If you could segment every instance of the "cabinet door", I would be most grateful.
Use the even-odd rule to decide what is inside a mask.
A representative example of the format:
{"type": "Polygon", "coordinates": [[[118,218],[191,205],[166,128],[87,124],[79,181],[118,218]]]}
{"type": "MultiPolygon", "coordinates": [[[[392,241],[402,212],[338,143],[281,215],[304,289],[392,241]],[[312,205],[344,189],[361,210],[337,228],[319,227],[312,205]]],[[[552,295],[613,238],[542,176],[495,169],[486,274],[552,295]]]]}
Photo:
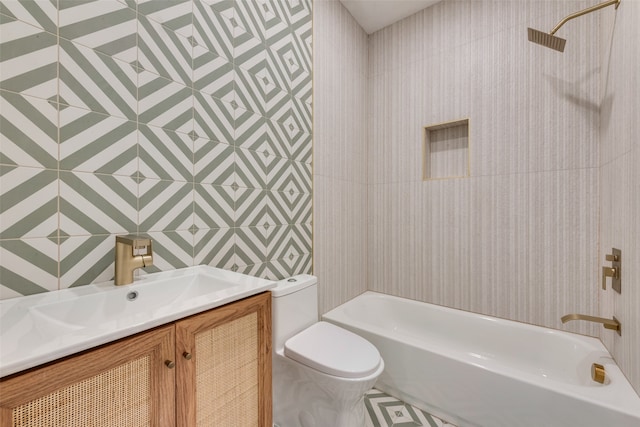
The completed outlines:
{"type": "Polygon", "coordinates": [[[271,294],[267,292],[176,322],[177,396],[177,426],[182,427],[268,427],[272,427],[271,378],[271,294]]]}
{"type": "Polygon", "coordinates": [[[124,339],[38,368],[0,380],[0,427],[25,427],[170,427],[175,425],[175,369],[167,368],[166,361],[173,361],[175,346],[174,326],[167,326],[124,339]]]}

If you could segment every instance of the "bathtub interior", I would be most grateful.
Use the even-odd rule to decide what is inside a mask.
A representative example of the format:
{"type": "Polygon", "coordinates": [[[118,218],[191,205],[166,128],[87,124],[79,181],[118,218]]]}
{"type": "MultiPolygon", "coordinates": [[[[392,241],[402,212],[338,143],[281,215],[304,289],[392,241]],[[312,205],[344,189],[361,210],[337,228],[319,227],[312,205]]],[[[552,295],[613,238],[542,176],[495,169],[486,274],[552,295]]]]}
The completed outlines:
{"type": "MultiPolygon", "coordinates": [[[[371,292],[367,292],[325,314],[323,319],[337,324],[361,335],[377,346],[388,367],[375,386],[380,389],[434,414],[462,425],[473,425],[474,416],[504,426],[493,416],[491,409],[461,407],[462,403],[453,404],[471,399],[493,407],[493,414],[507,411],[497,399],[492,399],[492,393],[508,403],[513,395],[527,396],[534,401],[553,399],[564,402],[565,408],[553,414],[557,423],[572,409],[583,412],[585,417],[595,409],[594,418],[610,410],[612,417],[619,417],[620,425],[640,425],[640,399],[600,341],[593,338],[490,317],[371,292]],[[604,385],[593,382],[590,377],[590,366],[594,361],[606,366],[607,380],[604,385]],[[447,399],[440,400],[438,394],[448,394],[447,399]],[[447,381],[461,384],[452,387],[447,381]],[[489,388],[483,388],[482,384],[489,384],[489,388]],[[436,382],[433,387],[426,382],[436,382]]],[[[511,414],[514,420],[534,415],[523,411],[511,414]]],[[[508,413],[503,413],[501,420],[509,419],[508,413]]],[[[518,422],[514,425],[536,425],[518,422]]],[[[549,403],[548,407],[555,408],[557,404],[549,403]]]]}

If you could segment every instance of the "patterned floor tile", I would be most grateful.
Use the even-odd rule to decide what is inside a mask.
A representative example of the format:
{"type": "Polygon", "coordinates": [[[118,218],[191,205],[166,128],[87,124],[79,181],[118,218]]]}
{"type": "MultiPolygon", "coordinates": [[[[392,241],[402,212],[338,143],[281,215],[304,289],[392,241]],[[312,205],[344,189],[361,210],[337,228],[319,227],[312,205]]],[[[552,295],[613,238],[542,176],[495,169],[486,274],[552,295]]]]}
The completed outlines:
{"type": "Polygon", "coordinates": [[[406,403],[394,397],[372,388],[365,396],[366,418],[365,423],[365,427],[427,426],[430,427],[456,427],[453,425],[406,403]]]}

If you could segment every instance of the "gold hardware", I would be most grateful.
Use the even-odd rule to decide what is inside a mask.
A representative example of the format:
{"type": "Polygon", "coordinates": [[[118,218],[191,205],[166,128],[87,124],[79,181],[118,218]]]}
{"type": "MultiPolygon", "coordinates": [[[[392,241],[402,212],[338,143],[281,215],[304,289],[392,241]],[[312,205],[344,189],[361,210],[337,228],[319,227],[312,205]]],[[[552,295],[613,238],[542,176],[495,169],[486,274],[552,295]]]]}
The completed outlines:
{"type": "Polygon", "coordinates": [[[620,0],[610,0],[574,13],[569,15],[561,20],[549,33],[531,28],[528,28],[528,37],[529,41],[533,42],[552,49],[562,52],[564,51],[566,40],[554,35],[566,22],[573,19],[587,14],[611,5],[615,5],[615,9],[619,8],[620,0]]]}
{"type": "Polygon", "coordinates": [[[174,362],[170,360],[165,360],[164,364],[169,368],[171,369],[175,367],[175,362],[174,362]]]}
{"type": "Polygon", "coordinates": [[[187,360],[191,360],[192,358],[192,354],[188,352],[183,352],[183,357],[187,360]]]}
{"type": "Polygon", "coordinates": [[[116,235],[115,262],[115,271],[114,282],[116,286],[129,284],[133,283],[133,274],[135,269],[153,266],[153,260],[152,241],[149,237],[134,235],[116,235]]]}
{"type": "Polygon", "coordinates": [[[603,384],[605,380],[605,370],[604,366],[596,363],[593,363],[591,367],[591,374],[593,381],[603,384]]]}
{"type": "Polygon", "coordinates": [[[572,320],[583,320],[592,322],[601,323],[607,329],[615,330],[621,337],[621,325],[619,321],[614,317],[611,319],[579,314],[569,314],[561,317],[562,324],[572,320]]]}
{"type": "Polygon", "coordinates": [[[564,18],[551,30],[549,34],[553,35],[568,21],[587,14],[611,5],[615,5],[616,10],[619,6],[620,0],[609,0],[611,1],[604,2],[585,9],[571,14],[564,18]]]}
{"type": "Polygon", "coordinates": [[[621,250],[612,247],[612,254],[606,254],[605,259],[613,264],[611,267],[602,267],[602,289],[606,291],[606,278],[611,276],[612,280],[612,287],[616,292],[621,293],[621,250]]]}

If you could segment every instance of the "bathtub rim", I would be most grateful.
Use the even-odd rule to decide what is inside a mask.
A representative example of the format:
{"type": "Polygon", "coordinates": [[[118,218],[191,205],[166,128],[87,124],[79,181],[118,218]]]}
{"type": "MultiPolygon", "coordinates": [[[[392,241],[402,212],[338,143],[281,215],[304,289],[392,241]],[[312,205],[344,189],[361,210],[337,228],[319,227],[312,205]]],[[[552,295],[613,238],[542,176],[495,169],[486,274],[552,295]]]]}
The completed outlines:
{"type": "Polygon", "coordinates": [[[355,329],[357,333],[362,331],[376,335],[380,335],[387,339],[407,345],[445,357],[450,357],[459,362],[473,365],[479,368],[500,376],[512,378],[532,386],[543,388],[553,393],[557,393],[631,416],[640,418],[640,397],[633,388],[626,377],[600,339],[580,334],[526,323],[444,306],[440,305],[373,291],[366,291],[361,294],[323,314],[321,319],[345,327],[355,329]],[[429,348],[416,338],[405,335],[399,335],[408,341],[401,340],[396,336],[385,334],[385,330],[380,326],[367,324],[368,328],[364,326],[364,322],[348,323],[345,309],[350,303],[355,305],[355,299],[372,298],[389,298],[399,300],[404,303],[421,305],[425,304],[437,310],[447,312],[453,312],[469,317],[478,317],[487,318],[500,324],[516,324],[518,328],[524,328],[534,331],[547,330],[543,333],[551,333],[591,347],[603,354],[597,359],[603,359],[607,362],[607,374],[610,380],[609,384],[602,385],[596,384],[582,385],[564,382],[550,378],[545,378],[513,368],[507,368],[502,371],[492,367],[488,367],[474,362],[471,356],[429,348]],[[614,403],[608,399],[603,401],[602,396],[594,395],[596,390],[601,390],[611,386],[621,388],[624,394],[623,399],[619,401],[619,393],[612,390],[616,399],[614,403]]]}

